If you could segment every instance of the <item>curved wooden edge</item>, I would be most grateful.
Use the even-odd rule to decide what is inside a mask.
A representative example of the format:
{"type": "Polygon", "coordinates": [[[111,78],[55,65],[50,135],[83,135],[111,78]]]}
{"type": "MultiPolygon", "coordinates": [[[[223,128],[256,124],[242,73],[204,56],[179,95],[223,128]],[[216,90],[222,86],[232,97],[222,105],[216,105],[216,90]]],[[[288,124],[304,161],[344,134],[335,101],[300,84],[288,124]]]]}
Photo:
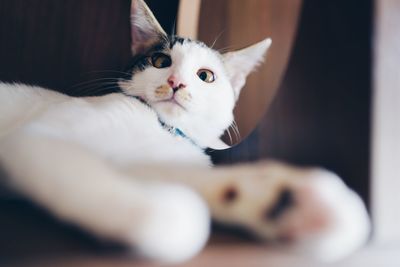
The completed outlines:
{"type": "Polygon", "coordinates": [[[198,33],[199,18],[200,14],[201,0],[180,0],[178,12],[177,30],[177,34],[180,36],[187,37],[193,39],[197,39],[198,33]]]}

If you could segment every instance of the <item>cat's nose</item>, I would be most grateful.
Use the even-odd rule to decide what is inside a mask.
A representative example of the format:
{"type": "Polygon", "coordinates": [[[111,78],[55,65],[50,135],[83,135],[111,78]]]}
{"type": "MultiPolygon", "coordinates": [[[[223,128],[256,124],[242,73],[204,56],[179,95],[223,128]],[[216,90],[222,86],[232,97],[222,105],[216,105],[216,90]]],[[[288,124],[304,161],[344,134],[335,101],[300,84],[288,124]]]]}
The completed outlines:
{"type": "Polygon", "coordinates": [[[180,89],[182,89],[186,87],[186,84],[182,83],[180,79],[173,75],[172,75],[167,79],[168,83],[173,90],[175,92],[180,89]]]}

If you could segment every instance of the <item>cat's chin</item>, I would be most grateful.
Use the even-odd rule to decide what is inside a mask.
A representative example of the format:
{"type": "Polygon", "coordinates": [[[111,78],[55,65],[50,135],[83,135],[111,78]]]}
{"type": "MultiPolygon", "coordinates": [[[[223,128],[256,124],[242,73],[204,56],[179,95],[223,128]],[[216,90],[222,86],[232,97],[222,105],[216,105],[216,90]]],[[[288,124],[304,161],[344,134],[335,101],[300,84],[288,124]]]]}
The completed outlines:
{"type": "Polygon", "coordinates": [[[161,101],[154,104],[154,106],[158,113],[159,112],[165,114],[169,116],[173,116],[175,117],[180,116],[187,112],[186,108],[174,100],[169,100],[165,101],[161,101]]]}

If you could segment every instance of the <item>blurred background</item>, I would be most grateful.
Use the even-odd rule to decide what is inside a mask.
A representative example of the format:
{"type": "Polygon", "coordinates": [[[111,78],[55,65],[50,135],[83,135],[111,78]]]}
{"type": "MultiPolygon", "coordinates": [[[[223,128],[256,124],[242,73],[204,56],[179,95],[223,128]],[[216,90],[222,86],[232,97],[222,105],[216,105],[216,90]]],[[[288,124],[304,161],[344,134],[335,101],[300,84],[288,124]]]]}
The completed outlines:
{"type": "MultiPolygon", "coordinates": [[[[222,51],[241,48],[268,37],[272,37],[273,43],[265,63],[257,72],[251,75],[238,103],[235,114],[242,140],[234,139],[235,147],[225,151],[208,151],[216,164],[227,164],[269,158],[282,160],[299,165],[318,165],[333,171],[338,174],[369,203],[370,182],[373,30],[374,1],[339,0],[333,1],[303,0],[201,0],[196,14],[188,17],[198,18],[196,34],[200,40],[222,51]]],[[[110,92],[98,79],[115,77],[130,61],[130,0],[0,0],[0,80],[21,82],[43,86],[72,95],[95,95],[110,92]]],[[[61,254],[104,251],[119,251],[114,244],[100,242],[72,227],[60,223],[39,208],[2,188],[0,195],[0,259],[40,257],[61,254]]],[[[179,13],[192,11],[179,9],[180,0],[146,0],[165,30],[170,33],[174,26],[181,24],[179,13]]]]}

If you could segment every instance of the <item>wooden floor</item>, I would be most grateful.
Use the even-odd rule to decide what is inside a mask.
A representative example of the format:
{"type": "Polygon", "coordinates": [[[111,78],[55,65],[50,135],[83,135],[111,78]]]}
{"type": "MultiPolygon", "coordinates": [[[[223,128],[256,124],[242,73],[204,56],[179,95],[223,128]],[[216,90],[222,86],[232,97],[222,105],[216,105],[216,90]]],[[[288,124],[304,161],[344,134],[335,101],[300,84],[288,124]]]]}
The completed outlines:
{"type": "MultiPolygon", "coordinates": [[[[0,191],[0,266],[14,267],[123,267],[132,266],[145,267],[158,266],[153,264],[139,260],[114,244],[110,244],[100,241],[72,226],[61,223],[45,212],[28,201],[5,194],[0,191]]],[[[241,235],[235,235],[219,230],[212,237],[210,242],[199,255],[190,261],[179,266],[184,267],[207,267],[211,266],[248,267],[268,266],[275,267],[391,267],[400,267],[400,243],[385,246],[371,245],[345,260],[329,264],[316,262],[299,256],[272,245],[263,245],[241,235]]]]}
{"type": "MultiPolygon", "coordinates": [[[[184,267],[226,266],[233,267],[263,267],[267,266],[276,267],[360,267],[400,267],[400,246],[378,247],[371,247],[363,250],[343,261],[334,263],[321,263],[307,259],[301,258],[283,251],[253,244],[234,243],[232,244],[226,244],[210,245],[199,255],[187,263],[177,266],[184,267]]],[[[21,263],[8,266],[45,267],[126,267],[130,266],[145,267],[160,266],[151,263],[147,263],[125,255],[103,256],[99,255],[95,256],[77,255],[72,257],[49,260],[43,260],[32,263],[21,263]]]]}

